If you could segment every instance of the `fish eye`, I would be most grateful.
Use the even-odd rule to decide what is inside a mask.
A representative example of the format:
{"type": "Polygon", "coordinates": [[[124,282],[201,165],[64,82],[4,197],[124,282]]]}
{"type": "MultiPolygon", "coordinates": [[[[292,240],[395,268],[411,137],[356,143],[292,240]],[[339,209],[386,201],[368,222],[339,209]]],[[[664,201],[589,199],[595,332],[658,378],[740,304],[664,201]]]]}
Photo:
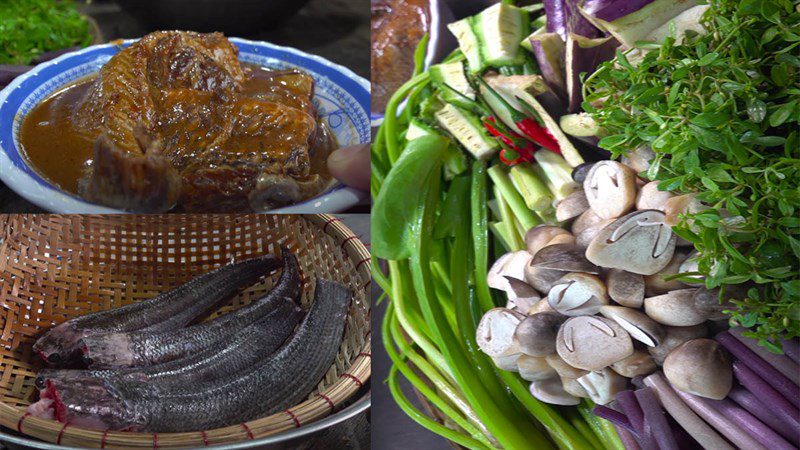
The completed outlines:
{"type": "Polygon", "coordinates": [[[47,357],[47,361],[52,363],[56,363],[60,362],[61,358],[61,356],[57,353],[52,353],[47,357]]]}

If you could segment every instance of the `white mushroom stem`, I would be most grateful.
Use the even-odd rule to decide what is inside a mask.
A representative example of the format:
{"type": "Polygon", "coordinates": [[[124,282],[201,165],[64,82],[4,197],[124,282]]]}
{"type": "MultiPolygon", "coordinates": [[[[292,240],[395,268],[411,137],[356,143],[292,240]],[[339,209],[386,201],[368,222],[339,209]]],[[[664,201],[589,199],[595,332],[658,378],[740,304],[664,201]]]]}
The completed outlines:
{"type": "Polygon", "coordinates": [[[666,381],[660,373],[655,373],[643,379],[644,383],[653,389],[664,408],[675,420],[684,429],[704,448],[708,449],[723,450],[733,450],[734,448],[711,427],[689,408],[666,381]]]}

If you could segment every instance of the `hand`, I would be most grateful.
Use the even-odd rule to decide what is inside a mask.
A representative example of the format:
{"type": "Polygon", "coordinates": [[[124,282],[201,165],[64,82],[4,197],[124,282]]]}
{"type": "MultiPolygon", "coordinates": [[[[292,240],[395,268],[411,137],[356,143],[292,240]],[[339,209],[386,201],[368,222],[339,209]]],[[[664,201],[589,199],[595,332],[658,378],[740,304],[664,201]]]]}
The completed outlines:
{"type": "Polygon", "coordinates": [[[369,191],[370,181],[370,149],[368,144],[362,144],[338,149],[330,154],[327,160],[328,168],[332,176],[348,186],[365,191],[369,191]]]}

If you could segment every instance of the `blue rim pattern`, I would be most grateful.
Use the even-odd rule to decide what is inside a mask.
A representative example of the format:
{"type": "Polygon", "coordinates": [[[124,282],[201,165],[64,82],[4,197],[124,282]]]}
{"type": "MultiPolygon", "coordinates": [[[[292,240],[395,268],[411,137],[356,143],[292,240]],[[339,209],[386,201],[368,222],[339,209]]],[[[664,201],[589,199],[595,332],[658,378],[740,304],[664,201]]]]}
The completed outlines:
{"type": "MultiPolygon", "coordinates": [[[[62,87],[80,78],[98,72],[103,64],[123,48],[132,44],[136,40],[127,40],[118,45],[108,44],[91,47],[67,54],[38,66],[15,80],[0,93],[0,152],[9,159],[10,167],[3,171],[4,165],[0,163],[0,177],[13,189],[20,178],[28,178],[41,188],[53,191],[53,195],[70,197],[72,206],[87,205],[96,206],[60,190],[38,174],[27,162],[18,149],[18,137],[19,127],[26,114],[37,104],[62,87]]],[[[331,127],[340,144],[347,145],[370,142],[370,122],[367,114],[370,104],[369,83],[349,70],[317,56],[307,54],[292,48],[235,38],[229,38],[240,50],[239,58],[243,61],[277,69],[299,68],[307,72],[316,80],[315,102],[322,118],[342,126],[331,127]]],[[[331,193],[349,189],[337,182],[317,197],[285,208],[295,210],[306,205],[321,205],[320,199],[331,193]]],[[[356,193],[351,193],[350,198],[361,197],[356,193]]],[[[27,199],[26,192],[17,192],[27,199]]],[[[41,205],[36,199],[27,198],[41,205]]]]}

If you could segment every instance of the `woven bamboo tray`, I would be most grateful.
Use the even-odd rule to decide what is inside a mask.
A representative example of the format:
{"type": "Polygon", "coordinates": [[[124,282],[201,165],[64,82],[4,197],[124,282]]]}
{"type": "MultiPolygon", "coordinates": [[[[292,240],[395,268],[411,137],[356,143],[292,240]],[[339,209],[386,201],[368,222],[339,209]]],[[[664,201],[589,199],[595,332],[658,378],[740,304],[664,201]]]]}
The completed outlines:
{"type": "MultiPolygon", "coordinates": [[[[362,386],[370,376],[369,302],[366,293],[370,282],[369,253],[357,237],[335,217],[324,215],[307,216],[291,215],[112,215],[108,216],[68,215],[0,215],[0,424],[36,438],[64,445],[103,448],[195,448],[264,437],[314,421],[330,414],[362,386]],[[104,432],[84,429],[27,415],[25,409],[35,398],[34,378],[42,363],[32,352],[32,343],[47,329],[71,317],[147,299],[227,262],[279,251],[280,244],[288,246],[297,255],[304,277],[303,307],[307,309],[312,300],[315,277],[322,277],[344,283],[356,292],[348,317],[343,342],[334,364],[308,399],[288,410],[242,424],[202,432],[168,433],[104,432]]],[[[249,288],[219,310],[221,314],[237,308],[267,292],[278,277],[275,273],[263,283],[249,288]]]]}

